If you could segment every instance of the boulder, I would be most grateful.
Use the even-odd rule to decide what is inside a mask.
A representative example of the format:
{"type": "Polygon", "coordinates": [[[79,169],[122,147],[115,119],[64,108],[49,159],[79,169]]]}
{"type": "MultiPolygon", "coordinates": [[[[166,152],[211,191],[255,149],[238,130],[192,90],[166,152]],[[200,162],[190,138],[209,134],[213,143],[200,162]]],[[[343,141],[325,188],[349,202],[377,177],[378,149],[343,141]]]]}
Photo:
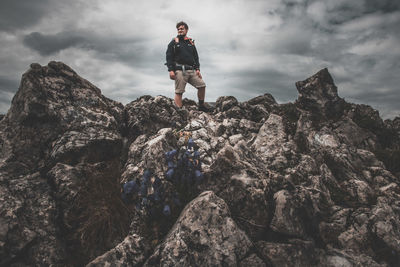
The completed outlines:
{"type": "Polygon", "coordinates": [[[87,267],[106,266],[141,266],[145,260],[149,251],[149,249],[143,241],[143,238],[135,234],[128,236],[119,244],[113,249],[98,257],[86,265],[87,267]]]}
{"type": "Polygon", "coordinates": [[[237,225],[230,216],[229,208],[225,202],[211,191],[206,191],[201,194],[186,206],[175,224],[163,242],[156,248],[154,253],[146,262],[144,266],[225,266],[234,266],[244,259],[252,247],[252,243],[243,231],[239,229],[237,225]]]}

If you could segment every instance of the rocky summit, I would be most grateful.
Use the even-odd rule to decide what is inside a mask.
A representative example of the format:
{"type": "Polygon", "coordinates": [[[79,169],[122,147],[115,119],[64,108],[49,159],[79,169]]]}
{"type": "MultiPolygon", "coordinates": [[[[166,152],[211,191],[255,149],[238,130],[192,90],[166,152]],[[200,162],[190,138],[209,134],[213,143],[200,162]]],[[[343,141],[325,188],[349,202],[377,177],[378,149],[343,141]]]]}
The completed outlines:
{"type": "Polygon", "coordinates": [[[212,111],[207,113],[199,111],[196,102],[185,99],[183,109],[176,109],[172,99],[162,96],[142,96],[125,106],[102,95],[100,90],[62,62],[50,62],[46,67],[34,63],[23,76],[8,113],[0,117],[0,266],[400,266],[400,118],[382,121],[378,112],[369,106],[349,103],[339,96],[337,87],[327,69],[323,69],[308,79],[296,83],[299,96],[294,103],[279,104],[268,93],[240,103],[233,95],[219,97],[212,111]],[[166,178],[168,168],[165,153],[184,145],[190,135],[200,156],[202,181],[185,187],[166,178]],[[142,210],[140,201],[145,202],[144,198],[127,202],[122,199],[121,188],[129,180],[144,184],[143,175],[148,169],[164,190],[164,200],[171,204],[160,213],[150,203],[148,210],[142,210]],[[176,199],[176,191],[185,195],[176,199]]]}

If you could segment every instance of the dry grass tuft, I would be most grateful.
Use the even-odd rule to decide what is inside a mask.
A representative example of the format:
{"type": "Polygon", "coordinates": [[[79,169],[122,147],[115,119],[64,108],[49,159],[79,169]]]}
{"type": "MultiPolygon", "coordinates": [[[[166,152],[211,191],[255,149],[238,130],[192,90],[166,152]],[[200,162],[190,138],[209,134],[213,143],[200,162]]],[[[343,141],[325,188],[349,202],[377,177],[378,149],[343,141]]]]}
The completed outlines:
{"type": "Polygon", "coordinates": [[[119,175],[112,166],[99,166],[96,163],[87,173],[85,181],[83,181],[79,191],[71,206],[69,215],[65,222],[72,227],[69,237],[69,247],[74,257],[74,264],[81,265],[102,254],[116,245],[128,234],[130,222],[130,212],[121,199],[120,190],[120,186],[118,180],[119,175]]]}

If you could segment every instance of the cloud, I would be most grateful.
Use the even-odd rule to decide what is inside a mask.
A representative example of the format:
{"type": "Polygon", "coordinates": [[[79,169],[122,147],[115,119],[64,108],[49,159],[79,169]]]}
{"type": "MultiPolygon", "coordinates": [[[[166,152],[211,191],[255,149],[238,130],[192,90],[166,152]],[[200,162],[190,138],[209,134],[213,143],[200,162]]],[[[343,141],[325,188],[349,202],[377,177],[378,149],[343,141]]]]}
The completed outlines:
{"type": "Polygon", "coordinates": [[[2,75],[0,75],[0,86],[3,88],[9,89],[5,91],[12,91],[11,87],[12,88],[13,88],[15,84],[15,81],[6,77],[2,75]]]}
{"type": "Polygon", "coordinates": [[[38,32],[33,32],[24,37],[23,41],[25,45],[38,52],[43,56],[50,55],[70,47],[79,46],[83,46],[85,43],[85,37],[83,36],[76,35],[73,33],[60,33],[53,35],[45,35],[38,32]]]}
{"type": "Polygon", "coordinates": [[[400,10],[400,5],[398,1],[394,0],[386,0],[382,1],[366,0],[349,1],[343,0],[326,0],[324,1],[305,1],[304,6],[305,6],[307,15],[319,26],[324,28],[331,29],[338,25],[357,19],[372,13],[377,13],[381,14],[392,13],[400,10]]]}
{"type": "Polygon", "coordinates": [[[114,34],[106,35],[99,33],[93,33],[86,30],[77,30],[73,31],[59,32],[55,34],[45,34],[37,32],[30,33],[23,37],[23,41],[24,45],[37,52],[42,56],[60,56],[61,51],[74,48],[79,49],[86,52],[91,51],[93,52],[92,56],[106,61],[123,63],[132,67],[140,67],[145,68],[154,64],[154,58],[158,61],[164,57],[164,48],[152,49],[151,43],[154,42],[148,36],[138,37],[133,37],[128,35],[124,36],[119,36],[114,34]]]}
{"type": "Polygon", "coordinates": [[[396,0],[383,0],[379,1],[369,0],[365,0],[365,13],[374,13],[378,11],[385,13],[390,13],[395,12],[400,10],[400,2],[396,0]]]}
{"type": "Polygon", "coordinates": [[[0,114],[5,114],[7,111],[9,107],[9,105],[14,95],[14,90],[15,83],[14,81],[2,76],[0,76],[0,88],[4,88],[4,89],[0,91],[0,114]]]}
{"type": "Polygon", "coordinates": [[[37,0],[33,1],[15,0],[1,0],[0,17],[0,31],[13,31],[19,29],[28,27],[38,23],[43,17],[50,9],[50,0],[37,0]]]}

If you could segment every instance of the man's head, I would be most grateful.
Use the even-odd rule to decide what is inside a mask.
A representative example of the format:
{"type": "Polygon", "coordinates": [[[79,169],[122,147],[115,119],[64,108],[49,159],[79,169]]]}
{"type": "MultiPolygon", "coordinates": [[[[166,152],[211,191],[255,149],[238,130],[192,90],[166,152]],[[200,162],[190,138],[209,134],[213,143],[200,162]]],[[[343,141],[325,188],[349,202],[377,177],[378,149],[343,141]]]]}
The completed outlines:
{"type": "Polygon", "coordinates": [[[176,26],[178,33],[179,36],[186,36],[189,27],[188,26],[185,22],[181,21],[182,22],[178,22],[176,26]]]}

